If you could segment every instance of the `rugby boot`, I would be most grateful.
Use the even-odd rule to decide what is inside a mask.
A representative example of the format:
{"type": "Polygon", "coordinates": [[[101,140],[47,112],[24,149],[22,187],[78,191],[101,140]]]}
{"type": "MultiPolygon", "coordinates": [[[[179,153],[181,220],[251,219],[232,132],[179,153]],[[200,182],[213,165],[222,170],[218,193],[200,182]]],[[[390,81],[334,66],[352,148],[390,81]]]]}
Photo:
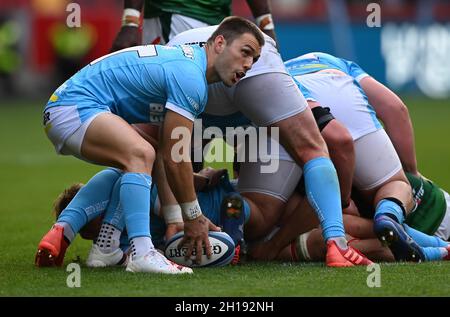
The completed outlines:
{"type": "Polygon", "coordinates": [[[346,249],[342,249],[338,247],[335,241],[329,240],[327,243],[326,266],[331,267],[349,267],[359,265],[366,266],[374,263],[356,249],[350,246],[346,249]]]}
{"type": "Polygon", "coordinates": [[[402,226],[393,219],[384,215],[380,215],[374,219],[374,232],[383,245],[388,246],[392,252],[396,260],[398,261],[421,262],[426,260],[425,255],[422,249],[406,232],[402,226]]]}
{"type": "Polygon", "coordinates": [[[67,248],[69,244],[64,237],[64,229],[61,225],[54,224],[48,233],[43,237],[38,246],[38,250],[35,256],[35,265],[39,267],[50,267],[57,266],[59,267],[63,265],[64,258],[67,248]]]}

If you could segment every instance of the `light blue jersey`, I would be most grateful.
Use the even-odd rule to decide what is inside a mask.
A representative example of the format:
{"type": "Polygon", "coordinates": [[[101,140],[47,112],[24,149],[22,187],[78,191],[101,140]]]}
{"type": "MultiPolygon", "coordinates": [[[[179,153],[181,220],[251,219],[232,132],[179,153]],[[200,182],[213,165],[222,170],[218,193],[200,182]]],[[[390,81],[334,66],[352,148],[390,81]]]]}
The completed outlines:
{"type": "Polygon", "coordinates": [[[359,80],[368,75],[359,65],[353,62],[324,53],[318,52],[309,53],[285,62],[285,65],[292,76],[297,76],[316,72],[320,70],[329,69],[336,69],[341,71],[352,77],[359,82],[359,80]]]}
{"type": "Polygon", "coordinates": [[[124,49],[99,58],[82,69],[58,88],[47,103],[46,110],[51,107],[62,106],[76,106],[81,123],[85,122],[91,115],[100,109],[109,111],[121,117],[129,123],[140,123],[147,122],[158,123],[163,121],[165,111],[169,109],[191,120],[195,119],[203,111],[207,101],[207,91],[206,70],[207,66],[206,53],[204,49],[196,45],[192,46],[185,45],[173,47],[169,47],[154,45],[144,45],[124,49]]]}

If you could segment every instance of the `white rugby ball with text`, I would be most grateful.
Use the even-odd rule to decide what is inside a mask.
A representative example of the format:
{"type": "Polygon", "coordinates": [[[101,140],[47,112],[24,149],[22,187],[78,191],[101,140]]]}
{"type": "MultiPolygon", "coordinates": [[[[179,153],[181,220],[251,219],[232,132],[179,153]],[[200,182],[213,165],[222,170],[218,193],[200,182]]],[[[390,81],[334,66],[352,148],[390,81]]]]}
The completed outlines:
{"type": "Polygon", "coordinates": [[[235,250],[235,245],[231,237],[226,232],[220,232],[210,231],[208,235],[211,246],[211,258],[207,258],[205,246],[202,249],[202,255],[200,264],[193,263],[192,259],[195,259],[196,254],[194,250],[190,259],[184,259],[187,252],[187,247],[186,245],[179,249],[177,248],[179,243],[184,236],[184,232],[179,232],[169,239],[166,244],[165,255],[168,259],[180,265],[192,267],[225,266],[231,262],[233,258],[235,250]]]}

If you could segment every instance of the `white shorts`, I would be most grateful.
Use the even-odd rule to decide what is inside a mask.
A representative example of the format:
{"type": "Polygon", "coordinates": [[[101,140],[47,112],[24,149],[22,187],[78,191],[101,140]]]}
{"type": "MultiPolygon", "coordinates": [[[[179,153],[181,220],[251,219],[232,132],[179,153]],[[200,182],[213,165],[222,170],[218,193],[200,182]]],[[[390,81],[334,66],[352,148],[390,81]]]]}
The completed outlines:
{"type": "Polygon", "coordinates": [[[289,199],[296,187],[302,175],[302,169],[294,162],[292,158],[280,144],[272,139],[267,141],[266,154],[259,149],[255,159],[252,154],[243,155],[240,151],[244,150],[248,151],[249,146],[242,148],[238,147],[238,157],[245,157],[246,161],[241,163],[237,188],[239,192],[254,192],[269,195],[285,202],[289,199]],[[277,168],[272,172],[268,173],[263,171],[270,165],[277,168]],[[252,158],[254,162],[250,161],[249,158],[252,158]],[[276,151],[272,148],[276,146],[276,151]]]}
{"type": "Polygon", "coordinates": [[[45,130],[48,137],[53,144],[57,153],[64,155],[72,155],[84,160],[84,159],[81,155],[81,146],[87,129],[92,121],[99,115],[103,113],[110,113],[110,111],[104,108],[90,109],[88,117],[82,122],[76,105],[72,106],[62,106],[50,107],[45,110],[45,114],[48,118],[45,123],[45,130]]]}
{"type": "Polygon", "coordinates": [[[354,186],[361,190],[370,190],[384,183],[402,169],[402,166],[399,158],[392,143],[384,129],[381,129],[364,136],[358,139],[354,142],[355,152],[355,171],[353,181],[354,186]]]}
{"type": "Polygon", "coordinates": [[[347,128],[352,136],[354,141],[361,137],[382,128],[381,124],[378,120],[375,112],[373,108],[368,102],[367,98],[357,82],[352,77],[345,74],[327,73],[313,73],[294,77],[296,80],[308,90],[312,98],[318,102],[322,107],[329,107],[331,112],[335,118],[347,128]]]}
{"type": "Polygon", "coordinates": [[[241,163],[237,188],[239,193],[250,192],[254,192],[269,195],[286,203],[294,191],[302,175],[302,170],[297,164],[291,161],[280,160],[277,162],[278,168],[276,173],[261,173],[261,166],[268,164],[257,161],[259,162],[247,162],[241,163]]]}
{"type": "Polygon", "coordinates": [[[224,116],[239,111],[258,126],[267,126],[302,112],[307,108],[307,103],[304,97],[290,75],[279,73],[264,73],[241,81],[234,87],[229,88],[220,83],[209,85],[208,98],[208,102],[204,113],[220,116],[224,116]]]}
{"type": "MultiPolygon", "coordinates": [[[[402,166],[399,158],[392,143],[384,129],[381,129],[366,135],[356,140],[354,144],[355,150],[355,171],[353,181],[355,187],[361,190],[370,190],[384,183],[401,170],[402,166]]],[[[261,155],[258,150],[258,162],[252,163],[241,163],[241,174],[243,168],[251,170],[246,172],[246,191],[262,192],[260,193],[270,192],[272,196],[281,197],[289,197],[292,192],[284,192],[284,182],[286,182],[286,188],[290,188],[292,183],[297,183],[302,173],[302,169],[296,164],[292,158],[280,144],[277,153],[272,152],[267,155],[261,155]],[[266,174],[266,176],[262,176],[265,180],[263,184],[259,178],[261,173],[261,167],[269,165],[267,163],[269,156],[272,160],[275,155],[279,158],[279,162],[288,162],[296,166],[295,173],[289,174],[284,167],[281,173],[266,174]],[[261,186],[268,186],[272,189],[262,191],[257,189],[261,186]],[[253,190],[247,190],[249,188],[253,190]]],[[[279,166],[288,164],[284,163],[279,166]]]]}
{"type": "Polygon", "coordinates": [[[435,233],[435,236],[437,236],[442,239],[447,241],[450,240],[450,196],[447,192],[443,191],[446,203],[446,212],[442,221],[439,227],[435,233]]]}
{"type": "MultiPolygon", "coordinates": [[[[143,24],[142,44],[159,44],[161,45],[166,44],[165,36],[163,34],[161,20],[159,17],[154,17],[156,18],[144,19],[143,24]]],[[[177,14],[172,14],[170,22],[170,32],[168,36],[169,41],[178,34],[191,29],[202,27],[209,26],[209,25],[196,19],[177,14]]]]}

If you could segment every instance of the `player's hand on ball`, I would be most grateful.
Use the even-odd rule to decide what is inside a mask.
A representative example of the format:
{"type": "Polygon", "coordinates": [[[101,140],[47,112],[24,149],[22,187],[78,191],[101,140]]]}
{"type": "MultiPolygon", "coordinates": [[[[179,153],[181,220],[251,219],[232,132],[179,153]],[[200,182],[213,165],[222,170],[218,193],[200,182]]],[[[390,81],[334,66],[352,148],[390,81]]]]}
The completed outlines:
{"type": "Polygon", "coordinates": [[[187,247],[186,259],[190,258],[195,249],[196,263],[201,264],[202,247],[205,246],[207,257],[210,258],[211,256],[211,247],[210,242],[208,236],[208,231],[220,231],[220,228],[211,223],[211,221],[203,215],[202,215],[197,218],[192,220],[186,220],[184,223],[184,236],[183,240],[179,243],[178,247],[180,250],[183,246],[187,247]]]}
{"type": "Polygon", "coordinates": [[[173,223],[167,224],[167,226],[165,236],[166,241],[168,240],[177,233],[184,230],[184,223],[182,222],[176,222],[178,223],[173,223]]]}

